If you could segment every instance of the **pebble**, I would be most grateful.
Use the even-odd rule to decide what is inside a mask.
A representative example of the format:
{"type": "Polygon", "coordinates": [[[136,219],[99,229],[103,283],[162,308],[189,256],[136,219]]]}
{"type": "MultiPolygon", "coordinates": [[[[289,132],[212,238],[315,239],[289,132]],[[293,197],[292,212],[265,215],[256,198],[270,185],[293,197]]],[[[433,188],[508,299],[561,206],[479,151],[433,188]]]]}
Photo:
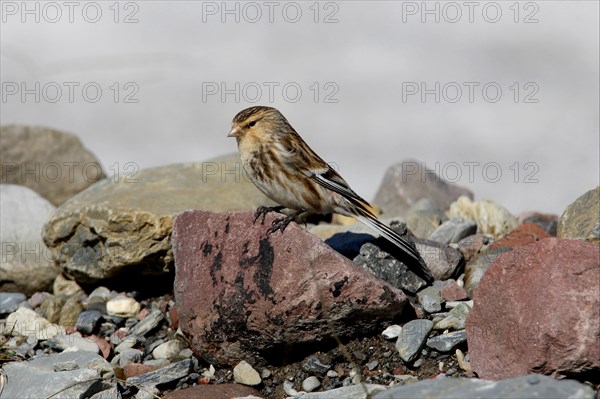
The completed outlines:
{"type": "Polygon", "coordinates": [[[433,328],[437,330],[444,330],[448,329],[461,330],[465,328],[466,319],[468,314],[471,309],[468,304],[463,302],[464,303],[459,304],[451,309],[447,317],[435,323],[433,328]]]}
{"type": "Polygon", "coordinates": [[[143,319],[130,330],[129,334],[134,335],[140,336],[144,336],[157,327],[164,318],[163,314],[160,310],[154,309],[143,319]]]}
{"type": "Polygon", "coordinates": [[[457,331],[439,335],[431,338],[426,342],[427,346],[440,352],[448,352],[455,348],[459,344],[466,342],[467,338],[465,329],[460,331],[457,331]]]}
{"type": "Polygon", "coordinates": [[[471,220],[453,219],[455,218],[443,222],[427,239],[439,242],[444,244],[457,243],[464,238],[476,233],[477,229],[477,224],[471,220]]]}
{"type": "Polygon", "coordinates": [[[142,359],[143,353],[141,350],[130,348],[120,351],[119,364],[122,368],[123,367],[128,364],[133,363],[140,363],[142,359]]]}
{"type": "Polygon", "coordinates": [[[315,376],[311,376],[303,380],[302,385],[302,389],[307,392],[311,392],[320,387],[321,383],[319,379],[315,376]]]}
{"type": "Polygon", "coordinates": [[[402,327],[398,325],[392,325],[388,327],[382,332],[383,337],[387,339],[392,339],[396,338],[400,335],[402,331],[402,327]]]}
{"type": "Polygon", "coordinates": [[[85,310],[79,314],[76,322],[76,326],[77,330],[83,334],[88,335],[93,334],[96,330],[102,318],[102,314],[96,310],[85,310]]]}
{"type": "Polygon", "coordinates": [[[184,344],[178,340],[171,340],[158,345],[152,352],[152,354],[155,359],[168,359],[175,358],[180,352],[184,348],[184,344]]]}
{"type": "Polygon", "coordinates": [[[58,297],[59,296],[63,296],[67,297],[83,295],[84,293],[83,289],[78,285],[76,281],[66,279],[63,275],[59,274],[54,281],[53,286],[53,294],[58,297]]]}
{"type": "Polygon", "coordinates": [[[324,364],[315,356],[309,356],[309,358],[304,362],[302,366],[303,370],[310,374],[323,375],[331,369],[331,365],[324,364]]]}
{"type": "Polygon", "coordinates": [[[0,314],[6,314],[11,313],[16,310],[19,304],[27,299],[25,295],[21,293],[10,293],[0,292],[0,314]]]}
{"type": "Polygon", "coordinates": [[[403,326],[402,333],[397,339],[396,346],[401,358],[406,362],[411,362],[416,359],[424,344],[433,326],[433,322],[426,319],[417,319],[408,322],[403,326]]]}
{"type": "Polygon", "coordinates": [[[333,378],[337,378],[339,375],[336,371],[332,370],[328,370],[330,371],[327,371],[326,376],[327,374],[327,377],[333,378]]]}
{"type": "Polygon", "coordinates": [[[73,360],[69,361],[54,363],[53,367],[53,371],[57,372],[62,371],[68,371],[75,370],[79,368],[78,364],[73,360]]]}
{"type": "MultiPolygon", "coordinates": [[[[186,359],[146,373],[133,377],[127,378],[126,382],[133,385],[150,386],[162,385],[164,384],[171,383],[187,376],[193,371],[193,363],[190,359],[186,359]]],[[[151,362],[147,362],[144,364],[148,364],[151,362]]]]}
{"type": "Polygon", "coordinates": [[[443,300],[440,293],[440,287],[430,286],[418,292],[417,295],[419,302],[423,307],[424,310],[429,313],[435,313],[441,311],[442,307],[442,302],[443,300]]]}
{"type": "Polygon", "coordinates": [[[463,353],[460,349],[456,349],[455,353],[457,361],[458,364],[461,369],[467,372],[471,372],[472,370],[470,364],[465,358],[464,354],[463,353]]]}
{"type": "Polygon", "coordinates": [[[115,298],[108,301],[106,305],[108,315],[123,317],[135,317],[139,312],[141,308],[140,304],[135,299],[128,297],[121,296],[115,298]]]}
{"type": "Polygon", "coordinates": [[[88,351],[94,353],[99,353],[99,347],[95,341],[83,338],[80,333],[76,333],[70,334],[61,333],[52,338],[45,343],[59,350],[73,350],[75,347],[77,350],[88,351]]]}
{"type": "Polygon", "coordinates": [[[11,335],[16,336],[34,337],[37,339],[47,339],[55,336],[64,330],[61,327],[55,324],[51,323],[47,320],[39,315],[31,309],[20,307],[9,315],[6,321],[5,330],[11,332],[11,335]]]}
{"type": "Polygon", "coordinates": [[[250,364],[243,360],[235,366],[233,370],[233,374],[235,382],[245,385],[254,386],[258,385],[262,382],[259,374],[250,364]]]}

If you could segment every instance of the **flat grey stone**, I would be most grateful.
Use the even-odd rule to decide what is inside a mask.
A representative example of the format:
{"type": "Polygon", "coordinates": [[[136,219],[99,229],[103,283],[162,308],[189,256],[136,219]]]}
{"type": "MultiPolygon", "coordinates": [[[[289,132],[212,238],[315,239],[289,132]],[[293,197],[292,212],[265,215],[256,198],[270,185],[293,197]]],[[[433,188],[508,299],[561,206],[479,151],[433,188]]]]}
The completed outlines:
{"type": "Polygon", "coordinates": [[[425,319],[417,319],[407,322],[402,328],[402,332],[396,342],[396,347],[402,359],[406,362],[411,362],[416,359],[422,348],[433,326],[433,322],[425,319]]]}
{"type": "Polygon", "coordinates": [[[441,307],[443,300],[440,293],[440,287],[430,286],[418,292],[417,295],[419,302],[422,306],[425,311],[429,313],[436,313],[441,311],[441,307]]]}
{"type": "Polygon", "coordinates": [[[462,239],[468,236],[475,234],[477,230],[477,225],[474,221],[470,220],[451,219],[444,222],[430,235],[428,239],[434,241],[439,242],[444,244],[457,243],[462,239]]]}
{"type": "Polygon", "coordinates": [[[385,392],[375,395],[374,399],[396,399],[400,398],[423,399],[454,399],[458,398],[471,399],[501,398],[506,399],[528,399],[537,398],[542,399],[551,398],[594,399],[594,391],[588,386],[574,380],[556,380],[548,376],[533,374],[511,379],[495,381],[461,378],[446,378],[425,380],[406,385],[398,385],[385,392]]]}
{"type": "Polygon", "coordinates": [[[193,370],[193,361],[186,359],[147,373],[128,378],[126,382],[130,384],[145,386],[156,386],[169,383],[180,379],[190,374],[193,370]]]}
{"type": "Polygon", "coordinates": [[[462,330],[439,335],[428,339],[426,344],[427,346],[440,352],[448,352],[452,350],[457,346],[467,340],[466,331],[462,330]]]}
{"type": "Polygon", "coordinates": [[[160,310],[154,309],[148,315],[132,328],[129,332],[129,336],[145,336],[149,332],[158,326],[159,324],[164,318],[163,314],[160,310]]]}
{"type": "Polygon", "coordinates": [[[35,358],[27,362],[15,362],[3,365],[3,369],[7,377],[7,383],[1,395],[0,399],[36,399],[50,397],[58,397],[68,399],[77,399],[91,396],[99,392],[116,387],[113,382],[98,380],[99,377],[113,377],[114,373],[110,364],[100,356],[89,352],[79,351],[77,352],[68,352],[35,358]],[[77,369],[65,371],[55,371],[55,367],[68,364],[72,367],[77,366],[77,369]]]}
{"type": "Polygon", "coordinates": [[[97,328],[102,317],[102,315],[99,311],[95,310],[87,310],[80,313],[77,320],[76,325],[77,330],[83,334],[88,335],[92,334],[97,328]]]}
{"type": "Polygon", "coordinates": [[[0,314],[6,314],[11,313],[16,310],[19,304],[27,299],[25,295],[21,293],[4,292],[0,292],[0,314]]]}
{"type": "Polygon", "coordinates": [[[354,385],[332,389],[327,391],[321,392],[300,393],[297,399],[341,399],[339,398],[348,399],[370,399],[375,394],[386,390],[387,389],[384,385],[370,384],[358,384],[354,385]]]}

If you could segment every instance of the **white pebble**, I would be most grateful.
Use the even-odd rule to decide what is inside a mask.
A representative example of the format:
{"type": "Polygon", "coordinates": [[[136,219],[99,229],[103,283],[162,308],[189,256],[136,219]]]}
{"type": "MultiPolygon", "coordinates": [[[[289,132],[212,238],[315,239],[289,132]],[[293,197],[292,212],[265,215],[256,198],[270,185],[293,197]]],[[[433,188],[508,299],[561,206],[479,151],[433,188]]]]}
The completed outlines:
{"type": "Polygon", "coordinates": [[[261,378],[257,371],[253,369],[251,365],[245,361],[242,361],[234,367],[233,372],[235,382],[246,385],[253,386],[261,384],[261,378]]]}
{"type": "Polygon", "coordinates": [[[402,327],[398,325],[391,325],[382,332],[382,335],[387,339],[392,339],[396,338],[401,335],[402,331],[402,327]]]}
{"type": "Polygon", "coordinates": [[[183,348],[184,344],[177,340],[171,340],[158,345],[152,352],[152,354],[155,359],[169,359],[173,358],[178,355],[183,348]]]}
{"type": "Polygon", "coordinates": [[[106,305],[108,314],[113,316],[126,317],[134,317],[140,312],[141,308],[140,304],[134,299],[129,297],[120,296],[115,298],[108,301],[106,305]]]}
{"type": "Polygon", "coordinates": [[[302,382],[302,389],[307,392],[311,392],[316,389],[320,387],[321,383],[318,378],[314,376],[311,376],[307,378],[302,382]]]}

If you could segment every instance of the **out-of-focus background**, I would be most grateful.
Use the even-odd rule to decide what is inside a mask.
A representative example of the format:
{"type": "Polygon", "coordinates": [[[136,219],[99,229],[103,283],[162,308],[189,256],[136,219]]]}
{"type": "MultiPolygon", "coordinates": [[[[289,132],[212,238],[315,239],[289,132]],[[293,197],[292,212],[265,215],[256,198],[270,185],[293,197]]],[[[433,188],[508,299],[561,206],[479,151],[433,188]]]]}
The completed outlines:
{"type": "Polygon", "coordinates": [[[116,173],[132,162],[138,169],[178,162],[200,161],[236,150],[235,141],[226,137],[233,115],[247,106],[260,104],[278,107],[310,145],[325,159],[335,164],[357,192],[372,199],[387,167],[404,159],[418,159],[446,179],[472,189],[477,199],[494,199],[514,213],[530,210],[559,213],[575,198],[599,184],[599,5],[597,1],[470,2],[354,1],[242,2],[158,1],[36,2],[2,1],[1,36],[2,123],[38,124],[73,132],[99,157],[108,174],[116,173]]]}

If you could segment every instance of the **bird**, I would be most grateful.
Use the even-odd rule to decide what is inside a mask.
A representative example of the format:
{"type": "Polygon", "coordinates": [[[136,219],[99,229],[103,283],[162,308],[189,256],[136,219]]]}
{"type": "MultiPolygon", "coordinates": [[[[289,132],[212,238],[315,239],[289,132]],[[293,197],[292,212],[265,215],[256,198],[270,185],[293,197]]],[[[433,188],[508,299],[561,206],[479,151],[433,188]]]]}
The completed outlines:
{"type": "Polygon", "coordinates": [[[286,208],[295,212],[287,216],[274,220],[268,232],[269,235],[279,230],[283,232],[290,222],[308,214],[329,214],[334,213],[355,218],[375,231],[399,248],[411,261],[404,263],[416,274],[429,282],[433,280],[431,272],[423,261],[418,251],[403,237],[377,219],[372,206],[355,192],[341,175],[310,148],[278,109],[266,106],[254,106],[242,110],[233,117],[231,129],[227,136],[236,138],[243,168],[249,178],[260,191],[280,205],[275,207],[260,207],[255,211],[254,223],[262,214],[263,222],[266,214],[273,211],[279,212],[286,208]]]}

